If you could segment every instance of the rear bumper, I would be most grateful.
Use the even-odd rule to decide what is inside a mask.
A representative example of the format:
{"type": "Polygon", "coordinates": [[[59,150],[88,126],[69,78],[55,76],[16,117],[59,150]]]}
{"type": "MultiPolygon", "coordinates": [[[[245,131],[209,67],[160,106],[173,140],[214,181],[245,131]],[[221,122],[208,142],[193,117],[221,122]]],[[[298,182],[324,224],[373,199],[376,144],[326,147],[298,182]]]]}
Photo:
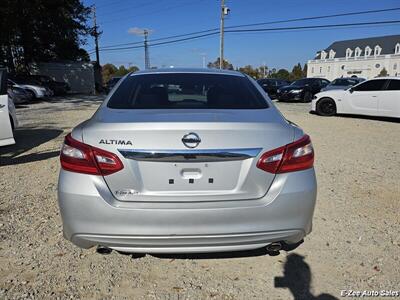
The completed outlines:
{"type": "Polygon", "coordinates": [[[266,195],[261,199],[221,202],[216,206],[202,203],[200,207],[196,207],[196,203],[177,203],[172,206],[166,206],[159,203],[121,203],[112,197],[101,177],[84,175],[61,170],[59,181],[58,197],[63,224],[64,236],[79,247],[88,248],[98,245],[106,246],[117,250],[130,252],[167,253],[211,252],[257,249],[275,241],[284,241],[288,243],[297,243],[311,231],[313,214],[316,197],[316,182],[314,169],[278,175],[266,195]]]}

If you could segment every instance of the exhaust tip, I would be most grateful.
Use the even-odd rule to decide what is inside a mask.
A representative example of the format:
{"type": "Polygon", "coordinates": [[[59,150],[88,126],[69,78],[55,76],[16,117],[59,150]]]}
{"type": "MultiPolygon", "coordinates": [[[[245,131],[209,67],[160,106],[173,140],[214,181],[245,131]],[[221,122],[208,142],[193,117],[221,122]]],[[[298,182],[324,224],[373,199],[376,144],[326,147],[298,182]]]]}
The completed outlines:
{"type": "Polygon", "coordinates": [[[112,250],[112,249],[109,248],[104,246],[98,246],[96,250],[97,253],[103,255],[107,255],[111,254],[112,250]]]}
{"type": "Polygon", "coordinates": [[[279,252],[282,248],[282,244],[279,242],[274,242],[266,246],[266,248],[269,254],[271,255],[275,255],[279,254],[279,252]]]}

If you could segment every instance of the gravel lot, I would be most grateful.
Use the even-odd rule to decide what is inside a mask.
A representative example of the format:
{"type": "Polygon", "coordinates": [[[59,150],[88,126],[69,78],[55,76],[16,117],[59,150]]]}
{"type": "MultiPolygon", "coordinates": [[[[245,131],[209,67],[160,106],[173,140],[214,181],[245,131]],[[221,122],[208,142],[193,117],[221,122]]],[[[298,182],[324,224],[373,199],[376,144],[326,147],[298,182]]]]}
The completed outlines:
{"type": "Polygon", "coordinates": [[[21,126],[16,132],[17,145],[0,149],[0,299],[34,298],[134,299],[274,299],[340,299],[340,290],[400,290],[400,123],[356,117],[338,117],[326,118],[308,114],[309,104],[277,103],[278,107],[287,118],[300,125],[312,138],[316,151],[316,168],[319,185],[318,204],[315,212],[313,232],[300,247],[290,252],[283,252],[278,256],[268,256],[262,251],[208,255],[174,256],[148,255],[135,257],[114,252],[107,256],[98,255],[94,249],[82,250],[63,239],[61,222],[56,197],[57,178],[59,167],[58,152],[64,136],[73,126],[90,117],[101,101],[101,97],[70,97],[52,102],[35,103],[17,108],[21,126]]]}

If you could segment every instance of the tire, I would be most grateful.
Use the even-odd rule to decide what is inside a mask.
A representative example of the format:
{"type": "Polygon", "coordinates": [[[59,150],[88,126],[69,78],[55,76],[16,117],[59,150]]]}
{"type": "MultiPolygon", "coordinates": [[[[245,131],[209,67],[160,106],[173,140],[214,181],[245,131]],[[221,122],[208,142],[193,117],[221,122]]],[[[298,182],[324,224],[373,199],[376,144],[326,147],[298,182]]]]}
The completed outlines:
{"type": "Polygon", "coordinates": [[[36,98],[36,94],[31,90],[27,90],[27,91],[30,95],[31,96],[31,100],[35,100],[36,98]]]}
{"type": "Polygon", "coordinates": [[[303,100],[302,102],[304,103],[311,102],[313,96],[311,92],[309,91],[307,91],[304,93],[303,100]]]}
{"type": "Polygon", "coordinates": [[[336,114],[337,112],[337,110],[336,105],[334,100],[330,98],[323,98],[317,102],[316,107],[316,113],[322,116],[332,116],[336,114]]]}

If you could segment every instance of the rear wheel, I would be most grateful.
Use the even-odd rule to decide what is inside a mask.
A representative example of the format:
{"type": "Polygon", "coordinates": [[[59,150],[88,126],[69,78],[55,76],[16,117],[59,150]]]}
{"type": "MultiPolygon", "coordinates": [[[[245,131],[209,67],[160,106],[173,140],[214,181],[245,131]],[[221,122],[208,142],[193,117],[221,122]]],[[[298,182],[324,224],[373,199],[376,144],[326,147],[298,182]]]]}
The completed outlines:
{"type": "Polygon", "coordinates": [[[336,109],[336,105],[333,99],[329,98],[322,98],[322,99],[318,101],[316,107],[316,111],[319,115],[324,116],[331,116],[335,115],[337,111],[336,109]]]}
{"type": "Polygon", "coordinates": [[[27,91],[31,97],[31,101],[32,100],[36,99],[36,96],[34,92],[30,90],[27,91]]]}

